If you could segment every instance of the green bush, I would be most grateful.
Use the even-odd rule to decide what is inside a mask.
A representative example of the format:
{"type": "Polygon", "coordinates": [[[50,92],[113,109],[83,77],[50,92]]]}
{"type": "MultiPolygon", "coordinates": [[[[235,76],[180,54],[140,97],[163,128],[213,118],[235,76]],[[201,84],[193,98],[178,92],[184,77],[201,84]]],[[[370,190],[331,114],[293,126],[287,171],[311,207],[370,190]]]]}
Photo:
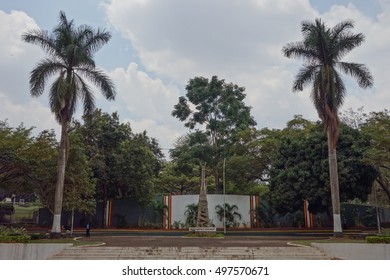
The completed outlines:
{"type": "Polygon", "coordinates": [[[34,233],[30,235],[30,239],[33,240],[45,239],[47,238],[46,234],[42,233],[34,233]]]}
{"type": "Polygon", "coordinates": [[[390,236],[367,236],[366,239],[367,243],[381,243],[390,244],[390,236]]]}
{"type": "Polygon", "coordinates": [[[25,228],[22,227],[18,228],[12,227],[0,226],[0,236],[20,236],[27,235],[26,232],[25,228]]]}
{"type": "Polygon", "coordinates": [[[195,232],[187,234],[186,233],[185,237],[190,237],[207,238],[223,238],[224,236],[224,234],[223,233],[205,232],[204,233],[200,232],[195,232]]]}
{"type": "Polygon", "coordinates": [[[27,243],[31,239],[29,235],[27,235],[26,231],[23,227],[17,228],[12,227],[0,226],[0,243],[27,243]]]}
{"type": "Polygon", "coordinates": [[[11,236],[0,236],[0,243],[25,243],[29,242],[30,238],[30,236],[24,235],[18,235],[14,236],[10,235],[11,236]]]}

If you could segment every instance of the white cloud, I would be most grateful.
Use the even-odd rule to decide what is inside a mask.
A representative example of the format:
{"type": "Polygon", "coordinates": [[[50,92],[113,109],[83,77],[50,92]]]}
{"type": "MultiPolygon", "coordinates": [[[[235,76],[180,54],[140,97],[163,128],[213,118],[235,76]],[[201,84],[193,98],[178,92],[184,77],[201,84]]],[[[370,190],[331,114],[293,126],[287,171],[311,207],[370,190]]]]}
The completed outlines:
{"type": "Polygon", "coordinates": [[[171,128],[167,126],[159,124],[159,123],[152,119],[143,119],[138,121],[131,119],[126,118],[122,121],[130,123],[132,130],[136,133],[140,133],[144,131],[147,131],[148,136],[159,140],[159,144],[163,151],[166,156],[168,156],[168,150],[172,147],[172,143],[176,142],[176,139],[183,135],[183,132],[179,131],[175,128],[171,128]]]}
{"type": "Polygon", "coordinates": [[[31,98],[29,91],[29,73],[42,54],[37,47],[31,46],[21,40],[21,36],[26,30],[38,28],[33,19],[29,17],[26,13],[18,11],[13,11],[8,14],[0,10],[0,25],[8,28],[1,28],[0,33],[0,62],[0,119],[3,120],[7,119],[10,125],[17,126],[22,122],[27,127],[36,127],[38,132],[47,129],[57,129],[59,127],[50,111],[45,103],[47,103],[45,96],[40,98],[31,98]]]}
{"type": "MultiPolygon", "coordinates": [[[[111,107],[107,111],[117,111],[122,120],[131,124],[132,129],[136,132],[141,132],[146,130],[149,135],[159,140],[161,148],[169,149],[172,143],[184,130],[179,122],[170,115],[174,106],[178,101],[180,90],[174,85],[167,85],[161,79],[150,77],[146,72],[139,70],[138,65],[132,62],[126,69],[120,68],[115,69],[110,75],[116,85],[117,91],[117,95],[115,103],[106,105],[111,107]]],[[[168,151],[164,150],[165,154],[168,151]]]]}
{"type": "MultiPolygon", "coordinates": [[[[285,81],[288,73],[283,66],[291,63],[281,55],[281,48],[285,43],[299,36],[299,25],[303,16],[308,19],[317,15],[306,0],[277,2],[267,0],[240,1],[236,0],[222,1],[150,1],[138,7],[115,0],[106,6],[108,20],[122,35],[130,40],[138,53],[144,68],[162,78],[162,82],[169,80],[183,85],[191,78],[198,76],[210,77],[215,74],[229,82],[246,87],[247,104],[253,107],[253,114],[258,120],[259,126],[270,126],[282,123],[300,111],[296,108],[309,106],[296,104],[300,100],[290,92],[291,85],[285,81]],[[284,114],[274,116],[282,104],[284,114]]],[[[177,100],[169,107],[169,114],[173,107],[177,100]]],[[[165,115],[166,119],[172,117],[165,115]]]]}
{"type": "Polygon", "coordinates": [[[146,116],[158,122],[164,122],[164,119],[168,119],[175,103],[177,102],[179,94],[179,89],[173,85],[166,85],[159,79],[153,79],[145,72],[139,70],[137,64],[131,63],[127,69],[119,68],[115,69],[111,74],[111,77],[116,85],[118,94],[117,99],[132,117],[136,119],[144,118],[146,116]]]}
{"type": "Polygon", "coordinates": [[[38,132],[47,129],[55,129],[58,135],[59,131],[59,124],[55,120],[49,109],[36,100],[32,100],[25,104],[15,103],[7,97],[4,93],[0,93],[0,102],[1,106],[0,115],[0,120],[6,120],[13,127],[18,127],[22,122],[25,127],[36,127],[38,132]]]}
{"type": "Polygon", "coordinates": [[[202,72],[210,75],[215,74],[234,74],[244,71],[251,71],[271,64],[276,53],[274,50],[281,47],[283,37],[290,34],[293,26],[298,26],[301,19],[294,14],[298,11],[301,15],[312,17],[315,11],[311,9],[307,1],[285,1],[281,4],[275,5],[275,1],[240,1],[236,0],[196,1],[182,1],[167,0],[163,1],[151,1],[141,7],[136,8],[121,1],[112,1],[107,7],[107,14],[109,22],[126,37],[131,40],[147,70],[152,71],[162,76],[169,77],[181,82],[202,72]]]}
{"type": "Polygon", "coordinates": [[[386,65],[389,60],[390,30],[388,23],[390,18],[390,6],[388,1],[381,1],[383,12],[375,18],[371,18],[352,4],[332,6],[327,12],[322,15],[312,8],[308,0],[291,0],[285,1],[263,0],[241,1],[236,0],[192,1],[149,1],[140,6],[129,6],[122,1],[114,0],[107,7],[107,16],[109,21],[121,34],[132,42],[146,69],[163,78],[184,84],[191,78],[197,75],[208,77],[215,74],[227,81],[246,87],[247,104],[253,107],[252,111],[260,127],[281,127],[296,114],[303,114],[306,118],[317,119],[318,117],[311,103],[309,88],[301,93],[292,93],[291,89],[294,77],[303,62],[284,58],[281,53],[282,46],[289,42],[301,40],[300,23],[304,20],[313,20],[318,17],[322,18],[331,26],[350,17],[357,24],[353,32],[363,32],[366,36],[366,42],[347,56],[346,60],[366,64],[375,77],[375,87],[371,89],[361,90],[351,77],[345,77],[348,88],[348,95],[344,108],[365,106],[367,110],[379,110],[390,104],[390,98],[387,92],[390,71],[386,65]]]}

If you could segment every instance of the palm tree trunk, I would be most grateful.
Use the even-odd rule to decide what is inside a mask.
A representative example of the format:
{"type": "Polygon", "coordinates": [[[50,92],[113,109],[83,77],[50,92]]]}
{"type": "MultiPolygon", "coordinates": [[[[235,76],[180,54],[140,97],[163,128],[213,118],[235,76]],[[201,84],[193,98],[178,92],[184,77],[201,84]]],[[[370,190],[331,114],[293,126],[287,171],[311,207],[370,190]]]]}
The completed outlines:
{"type": "Polygon", "coordinates": [[[329,167],[330,181],[331,199],[332,203],[333,221],[333,228],[335,236],[342,236],[342,232],[341,215],[340,206],[339,185],[338,174],[337,157],[336,148],[331,139],[330,133],[328,133],[328,157],[329,167]]]}
{"type": "Polygon", "coordinates": [[[62,118],[61,123],[61,138],[60,142],[58,159],[57,166],[57,177],[55,193],[54,210],[54,214],[52,227],[51,234],[50,233],[51,238],[56,238],[60,237],[61,233],[61,218],[63,198],[64,186],[65,173],[67,153],[67,145],[68,137],[67,133],[68,123],[65,118],[62,118]]]}

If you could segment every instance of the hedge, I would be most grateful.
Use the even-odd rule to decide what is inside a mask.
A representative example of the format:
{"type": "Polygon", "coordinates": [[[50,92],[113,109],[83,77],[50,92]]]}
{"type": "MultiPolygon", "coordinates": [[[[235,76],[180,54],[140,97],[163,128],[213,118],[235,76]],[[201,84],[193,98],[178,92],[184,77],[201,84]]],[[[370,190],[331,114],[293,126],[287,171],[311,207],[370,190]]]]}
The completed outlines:
{"type": "Polygon", "coordinates": [[[0,236],[0,243],[25,243],[29,242],[30,238],[30,236],[22,235],[18,235],[14,236],[0,236]]]}
{"type": "Polygon", "coordinates": [[[367,236],[366,239],[367,243],[381,243],[390,244],[390,236],[367,236]]]}

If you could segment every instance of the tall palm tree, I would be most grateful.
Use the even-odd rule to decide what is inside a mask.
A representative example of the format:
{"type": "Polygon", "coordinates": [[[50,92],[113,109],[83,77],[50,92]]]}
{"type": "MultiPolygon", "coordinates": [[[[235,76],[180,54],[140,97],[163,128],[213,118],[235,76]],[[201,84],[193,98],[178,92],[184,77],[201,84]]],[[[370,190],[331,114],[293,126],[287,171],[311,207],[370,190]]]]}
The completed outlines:
{"type": "Polygon", "coordinates": [[[100,29],[96,30],[89,26],[83,25],[76,27],[73,20],[68,21],[64,12],[60,11],[59,22],[51,34],[43,30],[30,30],[22,35],[22,40],[40,46],[48,56],[40,61],[30,74],[30,93],[34,98],[43,94],[46,82],[52,77],[56,76],[49,89],[49,99],[50,109],[61,126],[61,136],[57,168],[57,177],[55,198],[54,215],[51,236],[58,237],[61,233],[61,216],[67,153],[69,147],[68,134],[68,127],[76,108],[77,103],[81,99],[85,115],[90,113],[95,109],[94,97],[91,86],[83,79],[87,79],[97,87],[108,100],[113,100],[116,94],[113,82],[100,70],[95,67],[94,55],[111,37],[110,33],[100,29]]]}
{"type": "Polygon", "coordinates": [[[297,75],[293,84],[293,91],[302,91],[307,84],[312,83],[311,98],[327,133],[328,153],[329,170],[333,217],[334,231],[334,235],[342,235],[342,229],[340,213],[340,203],[336,148],[339,135],[339,123],[338,110],[342,106],[346,93],[346,89],[343,81],[340,75],[339,71],[351,76],[356,79],[360,87],[365,88],[373,86],[373,78],[368,69],[362,64],[345,62],[341,61],[342,57],[350,51],[361,44],[364,40],[364,34],[355,34],[350,31],[354,27],[354,23],[350,20],[343,21],[332,28],[328,28],[321,19],[317,19],[313,22],[309,21],[303,21],[301,25],[301,30],[303,37],[303,41],[299,42],[289,43],[283,47],[282,51],[287,58],[302,58],[305,62],[297,75]]]}

